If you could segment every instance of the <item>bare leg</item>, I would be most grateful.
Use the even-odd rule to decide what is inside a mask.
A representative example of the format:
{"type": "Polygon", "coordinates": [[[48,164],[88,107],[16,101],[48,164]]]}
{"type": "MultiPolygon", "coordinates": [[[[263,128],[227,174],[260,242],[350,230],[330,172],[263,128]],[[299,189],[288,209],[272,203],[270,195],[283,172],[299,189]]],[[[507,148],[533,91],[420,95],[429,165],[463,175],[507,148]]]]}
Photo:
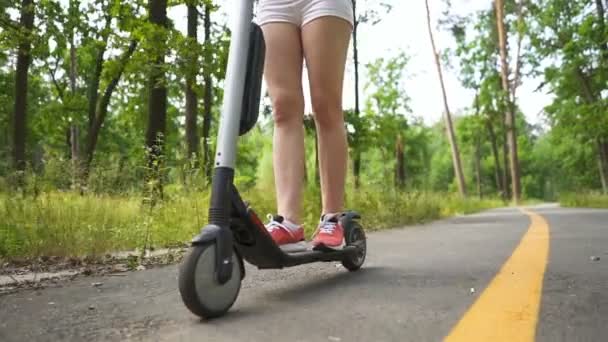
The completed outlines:
{"type": "Polygon", "coordinates": [[[300,212],[304,173],[304,128],[303,123],[304,101],[302,86],[302,70],[303,60],[300,30],[297,26],[287,23],[269,23],[262,26],[266,44],[265,77],[274,112],[273,162],[277,200],[277,213],[294,223],[300,223],[300,212]]]}
{"type": "Polygon", "coordinates": [[[305,25],[302,29],[302,40],[310,84],[312,105],[318,134],[320,171],[323,203],[323,213],[336,213],[344,209],[344,191],[347,166],[347,142],[342,105],[342,96],[345,64],[352,30],[350,23],[340,18],[329,16],[317,18],[305,25]]]}

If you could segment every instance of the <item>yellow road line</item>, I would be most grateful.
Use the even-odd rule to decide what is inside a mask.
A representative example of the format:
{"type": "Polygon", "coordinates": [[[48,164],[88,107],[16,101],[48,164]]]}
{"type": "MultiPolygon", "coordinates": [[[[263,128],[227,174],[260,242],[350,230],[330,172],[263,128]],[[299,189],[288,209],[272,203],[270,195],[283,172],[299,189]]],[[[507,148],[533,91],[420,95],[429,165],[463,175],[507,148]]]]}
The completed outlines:
{"type": "Polygon", "coordinates": [[[530,217],[531,223],[528,230],[510,257],[488,286],[453,329],[444,341],[507,341],[511,342],[528,341],[534,341],[542,292],[544,275],[549,253],[549,225],[541,215],[525,210],[521,210],[530,217]]]}

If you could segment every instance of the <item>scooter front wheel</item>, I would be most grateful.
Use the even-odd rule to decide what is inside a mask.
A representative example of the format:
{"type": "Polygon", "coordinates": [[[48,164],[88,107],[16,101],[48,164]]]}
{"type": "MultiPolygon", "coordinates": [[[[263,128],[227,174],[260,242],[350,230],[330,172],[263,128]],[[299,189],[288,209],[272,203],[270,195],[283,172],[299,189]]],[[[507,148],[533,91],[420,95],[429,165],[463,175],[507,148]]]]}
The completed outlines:
{"type": "Polygon", "coordinates": [[[179,290],[183,301],[186,307],[194,314],[203,318],[208,319],[218,317],[224,315],[232,306],[236,300],[240,290],[243,271],[242,266],[237,254],[233,252],[233,262],[232,275],[229,281],[222,285],[217,282],[215,275],[215,269],[216,247],[215,243],[208,243],[192,247],[191,251],[184,257],[179,273],[179,290]]]}

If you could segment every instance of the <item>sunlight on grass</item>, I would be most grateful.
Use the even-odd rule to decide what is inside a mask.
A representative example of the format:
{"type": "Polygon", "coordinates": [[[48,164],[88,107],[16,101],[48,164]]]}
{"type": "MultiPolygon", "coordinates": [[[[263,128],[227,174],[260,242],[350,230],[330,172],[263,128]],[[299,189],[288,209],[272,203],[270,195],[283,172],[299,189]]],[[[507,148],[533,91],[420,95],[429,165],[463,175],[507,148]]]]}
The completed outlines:
{"type": "MultiPolygon", "coordinates": [[[[45,256],[99,256],[115,251],[174,246],[183,244],[191,239],[207,221],[208,192],[180,192],[169,195],[167,199],[152,209],[143,204],[142,198],[129,196],[89,195],[82,196],[68,192],[49,192],[35,197],[23,197],[13,194],[0,194],[0,258],[5,259],[45,256]]],[[[358,190],[347,198],[347,206],[360,211],[365,229],[374,230],[421,222],[457,214],[464,214],[502,205],[500,201],[493,200],[463,199],[456,195],[436,193],[381,191],[377,189],[358,190]]],[[[243,194],[244,199],[250,201],[260,216],[274,212],[274,196],[272,191],[249,190],[243,194]]],[[[313,232],[319,217],[320,204],[318,191],[308,191],[304,201],[304,220],[309,236],[313,232]]]]}

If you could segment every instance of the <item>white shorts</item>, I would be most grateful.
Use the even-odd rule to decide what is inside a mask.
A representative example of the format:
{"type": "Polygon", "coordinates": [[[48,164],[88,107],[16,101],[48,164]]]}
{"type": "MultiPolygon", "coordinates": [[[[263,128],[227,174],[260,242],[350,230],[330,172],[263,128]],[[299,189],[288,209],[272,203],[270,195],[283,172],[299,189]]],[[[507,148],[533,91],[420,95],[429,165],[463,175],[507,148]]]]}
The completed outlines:
{"type": "Polygon", "coordinates": [[[353,17],[353,10],[351,0],[259,0],[255,22],[261,26],[267,23],[274,22],[284,22],[291,23],[299,27],[301,27],[313,20],[325,16],[332,16],[344,19],[353,26],[354,22],[353,17]]]}

